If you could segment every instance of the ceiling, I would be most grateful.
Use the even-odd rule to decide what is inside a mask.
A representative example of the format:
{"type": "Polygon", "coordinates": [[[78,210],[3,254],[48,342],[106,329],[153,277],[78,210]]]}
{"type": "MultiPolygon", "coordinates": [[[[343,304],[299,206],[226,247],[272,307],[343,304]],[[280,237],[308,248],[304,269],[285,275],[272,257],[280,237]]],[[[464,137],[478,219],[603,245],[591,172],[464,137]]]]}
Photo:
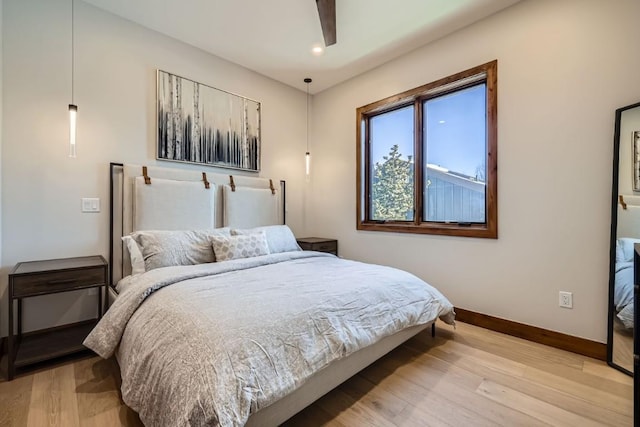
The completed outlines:
{"type": "Polygon", "coordinates": [[[83,0],[100,8],[189,44],[301,90],[306,90],[305,77],[314,78],[309,88],[311,93],[317,93],[490,15],[515,3],[520,0],[336,0],[337,43],[329,47],[319,57],[310,52],[314,45],[324,46],[315,0],[83,0]]]}

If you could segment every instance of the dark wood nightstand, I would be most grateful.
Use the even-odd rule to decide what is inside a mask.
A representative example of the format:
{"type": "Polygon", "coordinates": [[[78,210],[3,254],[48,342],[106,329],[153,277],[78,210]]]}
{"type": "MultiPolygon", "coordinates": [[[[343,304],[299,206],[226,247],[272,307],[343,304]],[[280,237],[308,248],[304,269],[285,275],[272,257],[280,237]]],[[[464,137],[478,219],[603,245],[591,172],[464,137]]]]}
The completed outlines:
{"type": "Polygon", "coordinates": [[[102,315],[102,298],[107,284],[107,263],[101,255],[83,257],[36,261],[18,263],[9,274],[9,288],[8,381],[13,380],[15,369],[87,349],[81,344],[102,315]],[[22,334],[22,299],[56,293],[72,291],[98,287],[98,318],[77,323],[22,334]],[[17,300],[17,336],[14,329],[14,304],[17,300]]]}
{"type": "Polygon", "coordinates": [[[304,238],[298,238],[297,241],[298,245],[304,250],[316,251],[323,252],[331,253],[337,256],[338,254],[338,243],[335,239],[312,237],[306,237],[304,238]]]}

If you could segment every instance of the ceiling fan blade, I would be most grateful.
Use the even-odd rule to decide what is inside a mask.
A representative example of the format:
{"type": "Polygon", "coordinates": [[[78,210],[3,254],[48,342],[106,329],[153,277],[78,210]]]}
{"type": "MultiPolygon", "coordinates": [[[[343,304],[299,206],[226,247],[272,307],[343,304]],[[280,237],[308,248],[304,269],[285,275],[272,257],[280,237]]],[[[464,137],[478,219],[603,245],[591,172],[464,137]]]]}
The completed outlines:
{"type": "Polygon", "coordinates": [[[321,25],[325,43],[325,46],[329,46],[336,43],[336,15],[335,0],[316,0],[321,25]]]}

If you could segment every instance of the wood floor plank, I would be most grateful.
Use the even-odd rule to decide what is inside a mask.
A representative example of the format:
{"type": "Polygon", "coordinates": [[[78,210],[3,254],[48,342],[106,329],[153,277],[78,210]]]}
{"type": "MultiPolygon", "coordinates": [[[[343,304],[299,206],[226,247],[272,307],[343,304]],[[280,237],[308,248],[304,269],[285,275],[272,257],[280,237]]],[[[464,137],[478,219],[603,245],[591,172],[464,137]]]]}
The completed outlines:
{"type": "Polygon", "coordinates": [[[590,386],[578,381],[574,381],[573,378],[567,378],[560,375],[556,375],[530,366],[525,374],[525,378],[529,379],[538,383],[554,384],[554,388],[592,403],[597,406],[607,408],[613,411],[624,414],[633,413],[633,392],[632,388],[620,385],[627,388],[625,393],[620,393],[610,384],[619,384],[612,381],[605,381],[602,386],[590,386]]]}
{"type": "Polygon", "coordinates": [[[633,386],[633,377],[617,370],[613,369],[603,361],[595,360],[584,360],[583,372],[613,381],[630,386],[633,386]]]}
{"type": "Polygon", "coordinates": [[[500,384],[485,379],[478,389],[478,393],[492,400],[522,412],[550,425],[555,426],[566,426],[599,427],[603,424],[591,420],[548,403],[544,402],[500,384]]]}
{"type": "Polygon", "coordinates": [[[21,427],[27,425],[28,415],[30,411],[31,394],[33,383],[33,376],[16,377],[12,382],[0,382],[0,426],[12,426],[21,427]]]}
{"type": "Polygon", "coordinates": [[[368,407],[381,415],[389,421],[393,421],[398,415],[398,414],[404,410],[408,403],[392,394],[383,392],[377,388],[376,384],[370,382],[361,376],[357,375],[339,386],[339,389],[356,401],[357,401],[368,407]]]}
{"type": "Polygon", "coordinates": [[[394,425],[401,427],[415,427],[419,426],[440,427],[455,427],[459,425],[477,425],[475,424],[456,424],[458,419],[454,418],[447,420],[443,419],[439,413],[434,415],[432,411],[427,411],[415,406],[406,406],[403,410],[394,420],[394,425]]]}
{"type": "Polygon", "coordinates": [[[114,358],[106,360],[90,358],[78,361],[74,365],[74,370],[77,396],[78,396],[79,419],[82,426],[116,426],[120,425],[135,426],[143,426],[136,413],[122,403],[120,392],[121,383],[119,369],[114,358]]]}
{"type": "Polygon", "coordinates": [[[628,387],[615,381],[599,376],[587,374],[583,370],[583,362],[590,358],[539,344],[526,341],[516,337],[504,336],[505,340],[501,346],[497,340],[499,332],[487,331],[487,340],[483,339],[485,334],[467,324],[459,323],[457,328],[465,330],[461,337],[467,345],[507,359],[513,360],[527,365],[530,373],[532,369],[536,372],[544,372],[582,385],[586,388],[592,388],[598,390],[606,390],[610,393],[615,394],[624,399],[628,398],[628,387]]]}
{"type": "Polygon", "coordinates": [[[295,416],[283,423],[281,427],[306,427],[310,426],[325,427],[349,427],[336,420],[332,415],[325,411],[316,404],[313,404],[297,414],[295,416]]]}
{"type": "MultiPolygon", "coordinates": [[[[632,425],[632,380],[599,361],[458,322],[457,329],[440,326],[434,339],[427,330],[371,365],[286,422],[285,426],[321,426],[340,427],[366,425],[389,427],[440,426],[563,426],[613,425],[617,427],[632,425]]],[[[0,426],[86,426],[92,427],[142,426],[138,416],[123,403],[120,393],[120,370],[114,359],[104,361],[96,356],[59,362],[19,376],[11,382],[0,381],[0,426]]]]}
{"type": "Polygon", "coordinates": [[[53,426],[70,427],[79,426],[78,407],[77,397],[75,391],[75,384],[73,372],[74,364],[67,364],[34,374],[27,427],[53,426]]]}
{"type": "MultiPolygon", "coordinates": [[[[631,421],[630,417],[624,413],[616,412],[608,408],[596,399],[584,399],[555,388],[556,381],[534,382],[522,376],[505,375],[504,370],[496,369],[490,363],[488,367],[485,360],[493,356],[487,353],[468,352],[473,355],[467,355],[463,351],[453,350],[449,346],[448,351],[441,347],[432,349],[429,354],[433,356],[455,364],[457,368],[469,370],[484,378],[509,387],[515,390],[550,404],[554,404],[571,411],[577,413],[606,425],[615,425],[620,426],[629,425],[631,421]]],[[[628,398],[631,399],[631,390],[628,398]]]]}
{"type": "Polygon", "coordinates": [[[367,426],[394,427],[394,424],[375,411],[359,401],[355,400],[338,388],[320,398],[316,403],[318,406],[331,415],[341,424],[348,426],[367,426]]]}
{"type": "Polygon", "coordinates": [[[419,416],[428,421],[429,425],[450,425],[457,426],[468,425],[488,427],[496,426],[495,422],[472,410],[466,405],[460,405],[425,385],[418,382],[413,382],[402,376],[384,369],[379,364],[374,364],[359,374],[377,384],[377,388],[382,392],[394,395],[409,403],[401,413],[394,419],[394,423],[401,425],[410,425],[419,416]]]}
{"type": "MultiPolygon", "coordinates": [[[[561,365],[581,370],[583,361],[585,357],[577,354],[510,336],[493,331],[484,330],[458,321],[456,331],[448,331],[451,339],[471,347],[482,349],[505,358],[528,364],[561,365]]],[[[444,329],[443,334],[447,333],[444,329]]]]}
{"type": "Polygon", "coordinates": [[[406,353],[410,353],[409,348],[400,348],[375,364],[392,372],[394,376],[399,376],[424,388],[424,392],[429,398],[419,402],[421,409],[429,405],[435,394],[449,401],[456,407],[460,407],[461,402],[475,414],[469,418],[474,420],[475,425],[484,425],[486,420],[488,425],[516,425],[529,426],[540,425],[536,420],[524,414],[482,398],[475,392],[484,379],[480,376],[465,371],[425,354],[412,359],[412,363],[406,364],[401,356],[407,357],[406,353]]]}

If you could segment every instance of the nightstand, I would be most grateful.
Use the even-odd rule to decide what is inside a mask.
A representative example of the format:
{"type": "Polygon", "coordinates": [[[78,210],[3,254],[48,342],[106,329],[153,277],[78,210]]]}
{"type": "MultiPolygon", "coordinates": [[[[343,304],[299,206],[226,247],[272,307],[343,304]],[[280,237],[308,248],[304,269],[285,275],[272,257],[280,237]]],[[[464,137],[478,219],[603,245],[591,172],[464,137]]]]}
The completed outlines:
{"type": "Polygon", "coordinates": [[[307,237],[303,238],[298,238],[297,241],[298,245],[304,250],[323,252],[331,253],[337,256],[338,254],[338,243],[335,239],[312,237],[307,237]]]}
{"type": "Polygon", "coordinates": [[[54,358],[86,350],[82,343],[102,315],[102,298],[107,284],[107,263],[101,255],[83,257],[36,261],[18,263],[9,274],[8,369],[8,381],[13,380],[15,369],[54,358]],[[95,319],[22,334],[22,299],[90,288],[98,288],[98,317],[95,319]],[[14,326],[14,306],[17,301],[17,335],[14,326]]]}

